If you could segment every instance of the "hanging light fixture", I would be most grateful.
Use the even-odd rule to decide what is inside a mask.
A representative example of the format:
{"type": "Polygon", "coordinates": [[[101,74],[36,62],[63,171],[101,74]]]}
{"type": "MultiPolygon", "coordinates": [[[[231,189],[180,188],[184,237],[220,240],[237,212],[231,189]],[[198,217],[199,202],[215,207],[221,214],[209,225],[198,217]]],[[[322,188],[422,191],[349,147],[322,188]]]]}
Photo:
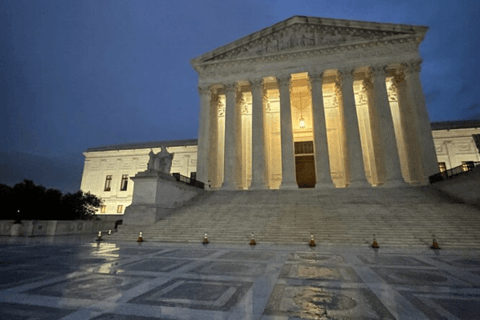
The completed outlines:
{"type": "Polygon", "coordinates": [[[303,112],[302,114],[303,109],[302,104],[302,95],[300,92],[300,105],[301,117],[299,123],[299,125],[301,129],[305,128],[306,122],[305,124],[305,119],[303,117],[303,112]]]}

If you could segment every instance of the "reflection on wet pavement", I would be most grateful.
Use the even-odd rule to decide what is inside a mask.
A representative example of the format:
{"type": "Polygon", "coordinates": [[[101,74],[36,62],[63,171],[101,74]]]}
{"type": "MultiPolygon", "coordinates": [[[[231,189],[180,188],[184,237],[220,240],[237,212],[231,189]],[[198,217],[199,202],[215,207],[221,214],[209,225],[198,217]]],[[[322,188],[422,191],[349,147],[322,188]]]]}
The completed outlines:
{"type": "Polygon", "coordinates": [[[21,238],[0,237],[0,319],[119,319],[140,320],[163,319],[382,319],[476,319],[480,313],[480,266],[479,251],[457,252],[443,249],[440,253],[429,250],[408,249],[398,250],[385,248],[375,251],[368,248],[318,247],[275,245],[259,245],[253,247],[240,245],[141,243],[143,244],[96,242],[91,237],[21,238]]]}

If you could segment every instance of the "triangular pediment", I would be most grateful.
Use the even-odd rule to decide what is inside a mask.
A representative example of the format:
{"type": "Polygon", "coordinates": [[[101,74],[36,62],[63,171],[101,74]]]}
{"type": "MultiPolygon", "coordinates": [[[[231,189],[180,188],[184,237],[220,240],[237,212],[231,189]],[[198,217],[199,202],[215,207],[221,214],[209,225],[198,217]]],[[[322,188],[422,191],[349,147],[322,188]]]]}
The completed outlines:
{"type": "Polygon", "coordinates": [[[428,28],[427,27],[396,24],[380,23],[322,18],[296,16],[259,31],[193,59],[191,62],[194,67],[206,63],[210,63],[282,54],[298,51],[313,50],[326,47],[367,44],[371,42],[385,41],[397,38],[414,37],[417,41],[422,40],[428,28]]]}

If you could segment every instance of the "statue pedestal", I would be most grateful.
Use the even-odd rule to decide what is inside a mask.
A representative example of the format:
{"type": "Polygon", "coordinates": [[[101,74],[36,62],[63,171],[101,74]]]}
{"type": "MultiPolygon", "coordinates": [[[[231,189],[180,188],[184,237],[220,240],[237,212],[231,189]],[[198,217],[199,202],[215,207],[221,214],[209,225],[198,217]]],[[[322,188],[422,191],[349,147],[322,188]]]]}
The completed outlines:
{"type": "Polygon", "coordinates": [[[151,224],[163,218],[176,208],[181,206],[186,202],[204,191],[204,190],[190,186],[175,180],[171,175],[153,170],[149,170],[139,173],[131,178],[135,183],[132,204],[125,209],[123,220],[123,225],[140,225],[151,224]]]}

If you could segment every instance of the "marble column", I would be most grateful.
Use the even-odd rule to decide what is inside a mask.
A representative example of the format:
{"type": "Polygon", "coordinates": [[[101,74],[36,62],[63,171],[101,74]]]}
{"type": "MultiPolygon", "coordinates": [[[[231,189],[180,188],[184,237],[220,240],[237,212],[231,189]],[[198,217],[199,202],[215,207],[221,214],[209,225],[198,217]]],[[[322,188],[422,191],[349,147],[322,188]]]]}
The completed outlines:
{"type": "Polygon", "coordinates": [[[423,171],[421,157],[421,147],[418,138],[417,129],[415,125],[414,116],[412,109],[411,101],[408,94],[405,81],[405,75],[403,70],[397,70],[392,80],[392,89],[393,99],[397,99],[401,131],[401,136],[403,140],[405,157],[405,161],[404,168],[407,168],[408,182],[414,184],[422,183],[423,175],[423,171]]]}
{"type": "Polygon", "coordinates": [[[379,67],[372,67],[371,72],[373,88],[373,93],[374,103],[371,105],[375,107],[378,118],[377,124],[378,123],[380,127],[380,134],[385,160],[385,180],[383,186],[395,187],[396,186],[405,186],[406,184],[402,175],[400,161],[395,132],[393,120],[388,98],[386,86],[386,76],[384,66],[379,67]]]}
{"type": "Polygon", "coordinates": [[[431,128],[420,79],[421,60],[413,60],[405,64],[405,76],[407,89],[410,96],[417,130],[419,136],[418,139],[422,147],[421,150],[423,173],[423,179],[422,183],[428,184],[429,176],[439,172],[436,152],[433,140],[431,128]]]}
{"type": "Polygon", "coordinates": [[[349,187],[369,187],[370,185],[366,179],[364,165],[360,135],[353,88],[353,70],[349,69],[339,70],[339,79],[340,83],[343,107],[347,145],[347,157],[346,161],[349,172],[348,176],[350,176],[349,187]]]}
{"type": "Polygon", "coordinates": [[[237,89],[235,101],[235,151],[234,156],[235,154],[236,189],[244,189],[246,186],[246,180],[245,173],[246,169],[243,163],[243,142],[242,111],[243,106],[245,102],[241,88],[237,85],[237,89]]]}
{"type": "Polygon", "coordinates": [[[225,84],[226,107],[225,116],[225,124],[224,169],[224,179],[222,189],[227,190],[236,190],[236,172],[237,168],[236,161],[236,147],[237,131],[238,117],[241,116],[239,111],[236,107],[236,92],[237,88],[235,83],[225,84]]]}
{"type": "Polygon", "coordinates": [[[211,92],[210,113],[210,122],[209,139],[210,143],[208,153],[209,153],[208,157],[209,161],[208,166],[208,179],[206,182],[210,181],[211,186],[214,188],[218,188],[219,183],[218,160],[218,117],[220,100],[217,92],[211,92]]]}
{"type": "Polygon", "coordinates": [[[210,123],[210,111],[211,106],[210,103],[211,95],[209,86],[199,86],[198,89],[200,97],[200,113],[199,117],[200,121],[198,136],[197,166],[197,180],[198,180],[207,184],[209,179],[208,164],[209,166],[209,155],[208,151],[210,146],[209,144],[210,142],[208,138],[210,123]]]}
{"type": "Polygon", "coordinates": [[[323,74],[309,74],[310,80],[312,104],[314,140],[314,151],[316,175],[316,183],[315,188],[333,188],[335,187],[331,178],[327,134],[325,115],[323,93],[322,87],[323,81],[323,74]]]}
{"type": "Polygon", "coordinates": [[[290,90],[290,75],[286,75],[277,78],[278,85],[280,93],[280,111],[281,133],[281,144],[282,166],[282,182],[279,189],[297,189],[298,187],[296,180],[294,146],[292,124],[290,90]]]}
{"type": "Polygon", "coordinates": [[[265,127],[265,118],[266,120],[265,110],[263,102],[263,78],[251,80],[252,94],[252,181],[250,189],[257,190],[267,189],[267,178],[266,174],[267,170],[266,156],[265,127]]]}

